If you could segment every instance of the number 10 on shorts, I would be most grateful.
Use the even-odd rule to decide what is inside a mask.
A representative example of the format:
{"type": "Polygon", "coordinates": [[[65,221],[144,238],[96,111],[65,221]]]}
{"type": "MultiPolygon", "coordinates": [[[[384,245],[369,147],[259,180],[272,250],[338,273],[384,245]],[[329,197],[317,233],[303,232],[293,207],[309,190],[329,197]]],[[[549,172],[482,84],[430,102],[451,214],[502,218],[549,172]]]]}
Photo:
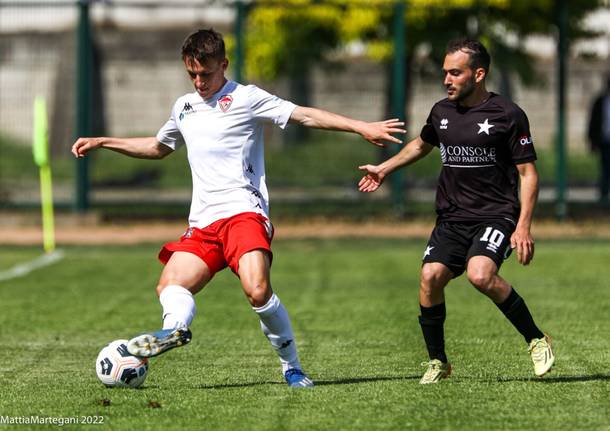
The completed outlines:
{"type": "Polygon", "coordinates": [[[480,241],[488,243],[487,247],[490,251],[497,252],[497,251],[505,237],[505,234],[499,230],[492,227],[486,227],[484,234],[481,236],[480,241]]]}

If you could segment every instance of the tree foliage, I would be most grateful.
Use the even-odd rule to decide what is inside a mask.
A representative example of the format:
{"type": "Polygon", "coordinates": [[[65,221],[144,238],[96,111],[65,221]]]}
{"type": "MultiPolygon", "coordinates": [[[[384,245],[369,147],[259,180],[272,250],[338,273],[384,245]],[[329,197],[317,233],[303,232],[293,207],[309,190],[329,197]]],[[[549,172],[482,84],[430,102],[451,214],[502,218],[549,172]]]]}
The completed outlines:
{"type": "Polygon", "coordinates": [[[249,15],[247,26],[246,41],[247,52],[246,75],[266,79],[273,79],[280,75],[299,75],[316,63],[324,63],[328,61],[328,52],[338,46],[340,34],[337,30],[342,16],[333,4],[312,4],[305,0],[288,0],[282,7],[264,1],[258,2],[249,15]]]}
{"type": "MultiPolygon", "coordinates": [[[[364,47],[368,56],[379,61],[388,61],[392,56],[392,20],[395,2],[387,0],[286,0],[282,2],[271,0],[259,0],[252,4],[247,24],[246,49],[246,73],[250,78],[273,79],[283,75],[294,76],[310,70],[312,64],[332,64],[337,52],[350,43],[359,43],[364,47]]],[[[415,52],[422,53],[437,64],[442,59],[447,41],[452,38],[466,35],[479,38],[489,47],[496,66],[516,71],[525,83],[530,82],[532,76],[531,59],[524,48],[524,39],[531,35],[553,35],[556,31],[556,6],[560,0],[539,0],[534,2],[527,0],[407,0],[406,5],[407,50],[410,56],[415,52]]],[[[600,0],[580,0],[576,2],[569,1],[569,34],[572,39],[594,36],[581,27],[584,15],[600,6],[600,0]]]]}

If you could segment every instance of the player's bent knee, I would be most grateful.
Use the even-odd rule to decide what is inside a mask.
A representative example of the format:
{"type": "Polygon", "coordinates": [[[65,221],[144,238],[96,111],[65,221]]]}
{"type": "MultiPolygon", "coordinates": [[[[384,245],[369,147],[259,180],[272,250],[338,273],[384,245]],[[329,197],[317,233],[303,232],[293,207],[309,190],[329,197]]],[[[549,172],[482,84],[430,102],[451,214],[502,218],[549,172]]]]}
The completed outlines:
{"type": "Polygon", "coordinates": [[[420,289],[429,290],[436,290],[441,289],[445,286],[443,274],[433,268],[427,266],[423,266],[420,277],[420,289]]]}
{"type": "Polygon", "coordinates": [[[265,283],[261,283],[259,284],[255,284],[249,287],[244,287],[244,291],[250,303],[253,307],[261,307],[267,304],[273,293],[271,288],[265,283]]]}
{"type": "Polygon", "coordinates": [[[493,279],[494,275],[481,271],[473,271],[467,273],[468,279],[473,286],[479,290],[484,293],[488,293],[493,287],[493,279]]]}

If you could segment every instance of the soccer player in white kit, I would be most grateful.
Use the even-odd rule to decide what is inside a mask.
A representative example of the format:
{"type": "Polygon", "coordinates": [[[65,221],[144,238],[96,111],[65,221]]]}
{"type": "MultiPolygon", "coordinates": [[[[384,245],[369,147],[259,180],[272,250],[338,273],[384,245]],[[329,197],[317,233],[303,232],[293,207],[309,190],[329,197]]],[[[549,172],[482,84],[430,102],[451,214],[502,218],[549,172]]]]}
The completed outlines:
{"type": "Polygon", "coordinates": [[[302,370],[288,314],[270,284],[272,226],[269,220],[268,192],[265,182],[263,123],[272,123],[283,129],[290,122],[313,128],[353,132],[377,146],[383,146],[382,141],[402,143],[390,133],[404,133],[403,123],[396,119],[367,123],[310,107],[302,107],[281,99],[253,85],[243,85],[225,78],[228,62],[222,36],[213,29],[196,31],[185,40],[180,54],[196,91],[178,98],[173,107],[169,119],[155,137],[137,138],[79,138],[72,147],[72,153],[78,158],[97,148],[106,148],[136,158],[161,159],[186,144],[193,185],[188,228],[179,241],[165,244],[158,257],[165,266],[156,289],[163,309],[163,326],[160,331],[139,335],[129,340],[128,349],[131,354],[142,357],[151,357],[189,342],[191,338],[189,327],[196,311],[193,295],[200,291],[216,273],[228,266],[239,278],[243,289],[254,311],[258,314],[262,330],[279,357],[286,382],[292,387],[312,387],[313,383],[302,370]]]}

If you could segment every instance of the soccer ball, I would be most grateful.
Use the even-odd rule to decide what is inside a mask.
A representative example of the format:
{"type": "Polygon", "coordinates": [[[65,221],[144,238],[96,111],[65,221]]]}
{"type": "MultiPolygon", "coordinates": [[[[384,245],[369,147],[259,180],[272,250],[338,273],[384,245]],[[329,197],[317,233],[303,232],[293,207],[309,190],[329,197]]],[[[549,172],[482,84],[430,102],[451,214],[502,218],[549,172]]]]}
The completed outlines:
{"type": "Polygon", "coordinates": [[[96,359],[96,370],[97,376],[102,383],[108,387],[124,387],[137,388],[145,381],[148,370],[148,362],[147,358],[141,358],[131,355],[127,350],[127,344],[128,340],[120,339],[110,343],[101,350],[96,359]]]}

